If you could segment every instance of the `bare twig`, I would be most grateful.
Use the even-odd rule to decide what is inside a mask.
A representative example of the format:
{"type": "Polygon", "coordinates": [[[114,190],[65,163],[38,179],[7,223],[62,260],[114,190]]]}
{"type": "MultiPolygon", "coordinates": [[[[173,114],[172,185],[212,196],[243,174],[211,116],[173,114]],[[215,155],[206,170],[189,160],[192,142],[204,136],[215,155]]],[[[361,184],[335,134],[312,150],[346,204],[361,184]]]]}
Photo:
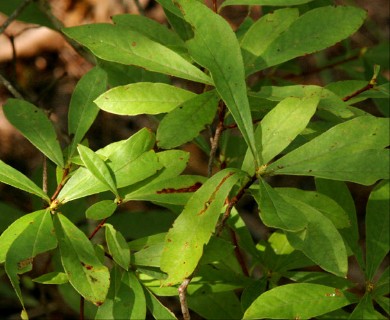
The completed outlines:
{"type": "Polygon", "coordinates": [[[2,34],[11,23],[18,18],[18,17],[24,10],[27,6],[35,0],[24,0],[7,19],[0,28],[0,34],[2,34]]]}
{"type": "Polygon", "coordinates": [[[12,85],[10,81],[8,81],[1,73],[0,75],[0,81],[8,90],[14,97],[20,99],[24,99],[22,95],[23,94],[20,94],[18,90],[12,85]]]}
{"type": "Polygon", "coordinates": [[[62,189],[68,177],[69,172],[69,168],[65,168],[63,172],[62,180],[61,181],[51,198],[51,201],[54,201],[57,197],[59,193],[62,189]]]}
{"type": "Polygon", "coordinates": [[[249,276],[249,272],[245,262],[245,260],[240,249],[238,242],[237,236],[235,232],[232,228],[229,228],[230,233],[231,237],[234,247],[234,252],[237,259],[241,267],[242,271],[245,276],[249,276]]]}
{"type": "Polygon", "coordinates": [[[366,85],[362,88],[357,90],[350,95],[347,96],[342,99],[343,101],[347,101],[357,96],[362,93],[371,89],[376,85],[376,76],[374,76],[367,85],[366,85]]]}
{"type": "Polygon", "coordinates": [[[218,109],[218,123],[215,132],[214,137],[210,138],[211,144],[211,148],[209,157],[208,168],[208,176],[209,178],[212,174],[212,170],[215,157],[218,147],[219,140],[222,133],[224,129],[224,121],[226,110],[226,105],[221,101],[220,101],[218,109]]]}
{"type": "Polygon", "coordinates": [[[49,192],[48,191],[48,184],[47,167],[47,159],[44,155],[43,157],[43,165],[42,188],[45,193],[49,192]]]}
{"type": "Polygon", "coordinates": [[[187,303],[186,294],[187,289],[192,279],[193,278],[186,278],[179,287],[178,289],[181,308],[182,313],[183,317],[184,320],[190,320],[190,315],[187,303]]]}

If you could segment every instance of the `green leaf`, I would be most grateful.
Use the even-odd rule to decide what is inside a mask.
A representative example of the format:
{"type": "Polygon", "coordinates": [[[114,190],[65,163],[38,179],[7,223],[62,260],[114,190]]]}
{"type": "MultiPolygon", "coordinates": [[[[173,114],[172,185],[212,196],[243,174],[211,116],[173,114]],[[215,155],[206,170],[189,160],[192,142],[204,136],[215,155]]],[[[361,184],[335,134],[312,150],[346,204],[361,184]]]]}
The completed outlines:
{"type": "Polygon", "coordinates": [[[190,153],[182,150],[168,150],[161,152],[157,153],[158,158],[160,163],[163,165],[163,169],[159,173],[158,177],[154,181],[158,180],[162,180],[175,177],[182,173],[186,169],[190,157],[190,153]]]}
{"type": "Polygon", "coordinates": [[[307,225],[307,221],[304,215],[299,208],[286,201],[272,188],[267,184],[265,180],[260,179],[259,184],[259,190],[253,189],[251,191],[260,209],[260,216],[263,223],[269,227],[283,229],[281,230],[296,231],[304,229],[307,225]]]}
{"type": "Polygon", "coordinates": [[[58,285],[68,283],[68,277],[66,273],[62,272],[49,272],[51,273],[47,273],[32,280],[33,281],[38,283],[47,284],[53,284],[58,285]]]}
{"type": "MultiPolygon", "coordinates": [[[[37,24],[41,26],[45,26],[50,28],[54,28],[53,24],[51,20],[39,7],[37,3],[33,2],[29,2],[27,6],[17,15],[17,20],[24,21],[30,23],[37,24]]],[[[12,1],[0,1],[0,12],[4,13],[5,15],[9,16],[20,6],[24,3],[24,0],[16,0],[12,1]]]]}
{"type": "Polygon", "coordinates": [[[178,107],[167,114],[160,123],[158,128],[156,137],[157,143],[160,148],[168,149],[177,147],[195,138],[206,126],[212,122],[216,113],[218,104],[219,98],[214,91],[208,91],[184,102],[178,107]],[[186,127],[186,131],[182,129],[186,127]]]}
{"type": "Polygon", "coordinates": [[[114,261],[120,266],[127,271],[128,271],[130,263],[130,251],[126,241],[122,234],[118,231],[114,229],[114,227],[110,224],[104,223],[105,230],[105,234],[107,245],[109,252],[113,258],[114,261]]]}
{"type": "Polygon", "coordinates": [[[161,260],[161,269],[168,274],[168,278],[164,281],[165,285],[176,284],[192,274],[196,267],[203,253],[203,245],[207,244],[216,225],[226,198],[234,184],[245,177],[244,172],[230,169],[226,169],[219,172],[212,177],[198,190],[193,195],[188,202],[183,211],[175,221],[172,228],[167,233],[164,251],[161,260]]]}
{"type": "Polygon", "coordinates": [[[382,315],[374,309],[374,308],[371,295],[366,293],[355,308],[351,315],[350,315],[349,319],[357,319],[355,320],[368,319],[382,320],[388,319],[388,318],[382,315]]]}
{"type": "Polygon", "coordinates": [[[173,314],[171,310],[164,306],[147,287],[143,286],[146,302],[148,310],[152,313],[153,317],[156,319],[172,320],[177,319],[175,315],[173,314]]]}
{"type": "Polygon", "coordinates": [[[233,5],[246,5],[253,6],[251,5],[271,6],[292,6],[304,4],[312,1],[314,0],[226,0],[221,4],[221,8],[226,6],[233,5]]]}
{"type": "MultiPolygon", "coordinates": [[[[154,144],[154,135],[147,129],[143,129],[126,140],[113,143],[95,152],[104,157],[109,158],[108,166],[115,176],[117,187],[121,188],[143,180],[156,173],[157,170],[161,168],[156,155],[151,149],[154,144]]],[[[107,190],[107,187],[96,178],[85,168],[79,168],[69,179],[59,194],[58,199],[62,203],[89,195],[107,190]]]]}
{"type": "Polygon", "coordinates": [[[325,285],[334,287],[342,290],[346,290],[354,286],[352,282],[345,278],[338,277],[334,275],[323,272],[314,272],[296,271],[284,272],[283,276],[288,278],[296,282],[302,283],[313,283],[325,285]]]}
{"type": "Polygon", "coordinates": [[[287,232],[287,237],[290,244],[296,249],[300,250],[309,258],[325,270],[341,277],[345,277],[348,270],[348,258],[343,239],[331,221],[320,212],[318,210],[307,204],[294,198],[287,197],[281,194],[285,199],[287,201],[299,209],[305,214],[308,222],[307,227],[302,231],[294,232],[287,232]]]}
{"type": "Polygon", "coordinates": [[[294,150],[270,165],[267,169],[267,173],[278,174],[284,174],[313,176],[335,180],[344,180],[369,185],[382,178],[387,178],[389,175],[389,163],[388,150],[382,149],[389,145],[389,119],[377,118],[370,116],[362,116],[337,125],[327,131],[304,145],[294,150]]]}
{"type": "MultiPolygon", "coordinates": [[[[152,240],[147,241],[143,248],[137,251],[132,257],[131,263],[137,266],[155,267],[160,268],[161,257],[164,247],[165,241],[165,233],[161,234],[158,234],[147,238],[152,240]]],[[[130,245],[135,246],[131,242],[130,245]]]]}
{"type": "Polygon", "coordinates": [[[99,109],[93,101],[106,90],[107,84],[107,74],[101,68],[95,67],[83,76],[77,84],[71,98],[68,116],[68,131],[69,135],[73,136],[71,144],[69,147],[68,155],[68,159],[72,157],[77,147],[77,145],[83,138],[86,133],[93,123],[98,113],[99,109]]]}
{"type": "Polygon", "coordinates": [[[111,273],[112,282],[111,283],[107,298],[103,305],[99,307],[95,317],[95,319],[100,319],[104,320],[109,319],[145,319],[146,315],[146,303],[143,289],[136,276],[132,271],[124,272],[118,268],[114,267],[111,273]]]}
{"type": "Polygon", "coordinates": [[[113,178],[109,168],[105,162],[96,154],[90,149],[82,145],[78,145],[77,149],[83,162],[86,167],[92,174],[95,177],[107,187],[111,191],[118,197],[119,197],[116,185],[116,183],[113,178]]]}
{"type": "Polygon", "coordinates": [[[195,191],[196,191],[201,187],[205,180],[203,176],[183,175],[177,177],[154,181],[134,190],[128,192],[124,197],[124,201],[139,200],[178,205],[185,205],[189,199],[195,191]]]}
{"type": "Polygon", "coordinates": [[[34,194],[48,202],[50,201],[49,197],[45,194],[41,188],[40,188],[26,176],[17,170],[0,160],[0,182],[7,184],[14,187],[30,193],[34,194]]]}
{"type": "Polygon", "coordinates": [[[390,206],[389,202],[390,188],[390,184],[388,180],[387,181],[383,181],[374,188],[369,197],[366,210],[366,275],[367,279],[371,280],[375,274],[380,264],[389,251],[390,246],[389,231],[390,227],[389,218],[390,206]]]}
{"type": "Polygon", "coordinates": [[[108,269],[100,261],[97,257],[92,244],[88,239],[85,234],[63,215],[58,213],[54,215],[54,225],[58,240],[62,264],[71,285],[75,288],[77,292],[87,300],[99,306],[104,303],[110,284],[110,278],[108,269]]]}
{"type": "MultiPolygon", "coordinates": [[[[243,50],[244,63],[246,65],[252,62],[258,56],[262,54],[271,43],[295,21],[299,17],[299,12],[297,9],[285,8],[270,13],[263,16],[254,23],[245,34],[241,41],[241,47],[243,50]]],[[[228,0],[221,5],[223,6],[230,1],[228,0]]]]}
{"type": "Polygon", "coordinates": [[[117,208],[117,204],[114,201],[110,200],[103,200],[94,204],[87,209],[86,214],[86,218],[88,219],[99,220],[104,219],[109,217],[114,213],[117,208]]]}
{"type": "Polygon", "coordinates": [[[287,30],[279,35],[256,60],[253,64],[249,65],[247,70],[249,74],[290,60],[297,57],[316,52],[331,46],[353,34],[362,24],[366,16],[366,12],[356,7],[349,7],[345,6],[333,7],[328,6],[314,9],[307,12],[301,16],[291,24],[287,30]]]}
{"type": "Polygon", "coordinates": [[[156,21],[141,15],[129,14],[122,14],[120,15],[116,15],[112,17],[113,22],[117,25],[142,34],[152,40],[159,43],[180,54],[186,52],[185,44],[178,35],[168,28],[162,24],[156,21]]]}
{"type": "MultiPolygon", "coordinates": [[[[57,240],[53,232],[53,225],[50,212],[49,210],[41,210],[30,214],[29,224],[20,230],[18,234],[14,235],[14,239],[7,249],[5,261],[5,270],[24,309],[24,304],[21,291],[19,285],[19,278],[18,274],[22,274],[31,271],[33,259],[39,254],[54,249],[57,245],[57,240]]],[[[16,225],[14,225],[13,231],[16,231],[16,225]]]]}
{"type": "Polygon", "coordinates": [[[212,80],[200,70],[174,51],[136,31],[130,30],[126,27],[120,25],[102,24],[92,24],[62,29],[66,35],[90,49],[94,55],[104,60],[115,62],[127,65],[133,65],[141,67],[147,70],[158,72],[201,83],[212,84],[212,80]]]}
{"type": "Polygon", "coordinates": [[[185,101],[195,96],[195,94],[189,91],[177,87],[162,83],[148,83],[136,83],[118,87],[116,87],[99,96],[95,101],[99,108],[105,111],[116,114],[125,115],[152,114],[156,114],[168,112],[174,109],[185,101]]]}
{"type": "Polygon", "coordinates": [[[344,210],[347,213],[349,222],[350,222],[350,227],[339,231],[354,254],[358,262],[362,269],[364,268],[364,264],[362,252],[361,248],[359,244],[359,232],[357,219],[355,206],[354,201],[350,192],[347,186],[344,182],[338,181],[328,180],[317,178],[316,177],[315,182],[317,191],[327,196],[337,202],[344,210]]]}
{"type": "Polygon", "coordinates": [[[320,212],[331,221],[337,229],[341,229],[349,227],[350,225],[349,217],[343,209],[337,202],[330,198],[320,193],[313,191],[305,191],[300,189],[292,188],[278,188],[277,191],[278,193],[303,202],[309,205],[314,208],[320,212]]]}
{"type": "Polygon", "coordinates": [[[43,111],[27,101],[14,99],[8,99],[3,108],[4,113],[10,123],[15,127],[39,150],[52,161],[60,167],[64,167],[64,162],[62,153],[53,124],[51,122],[43,111]]]}
{"type": "Polygon", "coordinates": [[[235,292],[232,291],[228,292],[222,292],[216,293],[211,290],[203,289],[200,293],[188,296],[188,305],[190,309],[194,311],[205,319],[242,319],[243,314],[240,302],[235,292]]]}
{"type": "Polygon", "coordinates": [[[257,155],[254,137],[252,120],[246,89],[244,66],[238,41],[229,24],[220,16],[214,13],[204,5],[196,1],[188,1],[180,0],[178,2],[185,20],[192,25],[195,36],[186,42],[187,47],[191,55],[197,63],[207,68],[210,72],[216,87],[217,92],[225,102],[245,140],[255,158],[257,164],[261,163],[260,159],[256,159],[257,155]]]}
{"type": "Polygon", "coordinates": [[[277,287],[266,292],[259,296],[246,311],[244,315],[244,319],[262,319],[266,318],[271,319],[309,319],[343,307],[347,305],[351,304],[351,299],[345,293],[338,289],[331,287],[316,284],[301,283],[297,284],[289,284],[277,287]]]}

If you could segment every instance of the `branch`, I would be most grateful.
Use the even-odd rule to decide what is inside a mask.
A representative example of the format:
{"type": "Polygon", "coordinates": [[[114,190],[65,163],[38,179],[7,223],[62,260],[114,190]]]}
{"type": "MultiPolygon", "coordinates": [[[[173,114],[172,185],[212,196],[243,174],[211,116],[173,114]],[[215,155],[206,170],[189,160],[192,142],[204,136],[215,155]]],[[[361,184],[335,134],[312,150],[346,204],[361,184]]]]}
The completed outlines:
{"type": "Polygon", "coordinates": [[[190,315],[187,303],[186,294],[187,289],[192,279],[192,275],[191,277],[185,279],[179,287],[178,289],[179,295],[180,304],[181,306],[181,310],[183,315],[183,319],[186,320],[190,320],[190,315]]]}
{"type": "Polygon", "coordinates": [[[11,23],[18,18],[18,17],[24,10],[27,6],[35,0],[24,0],[12,13],[8,18],[3,24],[0,28],[0,34],[2,34],[11,23]]]}
{"type": "Polygon", "coordinates": [[[1,74],[0,75],[0,81],[8,90],[14,97],[20,99],[24,99],[23,97],[15,87],[1,74]]]}
{"type": "Polygon", "coordinates": [[[375,86],[377,82],[376,79],[376,74],[374,74],[374,75],[367,85],[366,85],[362,88],[357,90],[350,95],[347,96],[342,99],[342,100],[346,102],[347,101],[362,93],[371,89],[375,86]]]}
{"type": "Polygon", "coordinates": [[[224,127],[224,120],[226,112],[226,105],[221,101],[220,101],[218,109],[218,122],[216,130],[214,135],[215,136],[210,139],[211,143],[211,147],[208,165],[208,177],[211,177],[212,173],[213,164],[218,146],[219,141],[222,131],[223,133],[224,127]]]}

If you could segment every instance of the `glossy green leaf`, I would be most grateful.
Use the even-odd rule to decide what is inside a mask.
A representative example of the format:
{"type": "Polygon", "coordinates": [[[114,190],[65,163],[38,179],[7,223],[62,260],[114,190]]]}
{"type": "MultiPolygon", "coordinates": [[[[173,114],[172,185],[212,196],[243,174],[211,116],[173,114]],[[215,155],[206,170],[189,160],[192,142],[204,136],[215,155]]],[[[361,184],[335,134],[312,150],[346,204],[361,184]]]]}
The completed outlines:
{"type": "Polygon", "coordinates": [[[103,265],[97,257],[92,244],[83,232],[78,228],[67,218],[63,215],[58,213],[54,217],[54,222],[55,230],[58,240],[62,264],[70,283],[79,294],[89,301],[99,306],[104,302],[110,285],[110,277],[108,268],[103,265]]]}
{"type": "Polygon", "coordinates": [[[183,211],[175,221],[172,228],[167,233],[164,251],[161,260],[161,270],[168,273],[168,278],[164,281],[165,285],[171,285],[180,282],[185,278],[191,275],[195,269],[203,253],[203,245],[207,244],[215,227],[227,196],[231,189],[239,180],[244,178],[245,174],[240,171],[230,169],[226,169],[219,172],[212,177],[198,190],[193,195],[188,202],[183,211]]]}
{"type": "Polygon", "coordinates": [[[4,113],[10,123],[16,128],[39,150],[52,161],[60,167],[64,167],[64,162],[61,148],[53,125],[46,115],[43,111],[27,101],[14,99],[8,99],[3,108],[4,113]]]}
{"type": "Polygon", "coordinates": [[[312,283],[330,286],[343,290],[346,290],[354,286],[352,282],[345,278],[339,277],[328,273],[322,272],[317,272],[295,271],[283,272],[283,276],[288,278],[296,282],[302,283],[312,283]]]}
{"type": "Polygon", "coordinates": [[[110,319],[132,319],[136,320],[141,319],[145,319],[146,315],[146,303],[143,289],[136,276],[132,271],[124,272],[118,268],[113,268],[111,275],[112,280],[111,283],[107,298],[103,305],[99,307],[95,317],[95,319],[99,319],[103,320],[110,319]]]}
{"type": "Polygon", "coordinates": [[[107,245],[109,252],[113,258],[114,261],[120,266],[127,271],[129,269],[130,261],[130,251],[126,241],[122,234],[118,231],[114,229],[114,227],[110,224],[104,223],[105,230],[105,234],[107,245]]]}
{"type": "Polygon", "coordinates": [[[336,310],[345,306],[351,304],[351,300],[345,293],[338,289],[332,287],[315,284],[301,283],[296,284],[289,284],[277,287],[266,292],[259,296],[246,311],[244,315],[244,319],[308,319],[336,310]]]}
{"type": "Polygon", "coordinates": [[[148,310],[150,311],[154,318],[155,319],[173,320],[177,319],[173,312],[162,304],[155,296],[147,287],[143,286],[146,302],[148,310]]]}
{"type": "Polygon", "coordinates": [[[38,277],[33,279],[32,281],[39,283],[46,284],[53,284],[58,285],[68,283],[68,277],[66,273],[62,272],[51,272],[42,275],[38,277]]]}
{"type": "Polygon", "coordinates": [[[245,140],[255,158],[256,162],[261,163],[257,158],[256,148],[254,138],[252,119],[250,111],[245,80],[245,75],[242,56],[238,41],[229,24],[220,16],[214,13],[204,5],[196,1],[189,1],[182,0],[177,1],[186,21],[191,24],[195,37],[185,43],[191,55],[197,63],[207,68],[210,72],[216,87],[217,92],[225,102],[245,140]]]}
{"type": "MultiPolygon", "coordinates": [[[[33,259],[39,254],[54,249],[57,245],[57,240],[53,232],[53,225],[50,212],[49,210],[41,210],[30,214],[29,224],[20,230],[18,234],[14,235],[14,239],[7,249],[5,261],[5,270],[23,307],[24,305],[21,290],[19,286],[19,278],[18,274],[22,274],[32,270],[33,259]]],[[[16,225],[14,225],[13,230],[15,231],[16,225]]]]}
{"type": "Polygon", "coordinates": [[[101,158],[90,149],[82,145],[78,145],[77,149],[84,164],[89,171],[95,177],[102,183],[111,191],[118,197],[119,197],[116,185],[116,183],[108,166],[101,158]]]}
{"type": "Polygon", "coordinates": [[[389,297],[381,296],[375,298],[375,302],[385,311],[387,315],[390,315],[390,299],[389,297]]]}
{"type": "Polygon", "coordinates": [[[132,257],[132,264],[138,266],[155,267],[159,268],[160,266],[161,257],[163,252],[165,241],[165,234],[157,234],[153,241],[148,241],[147,245],[146,245],[140,250],[135,253],[132,257]]]}
{"type": "Polygon", "coordinates": [[[127,65],[133,65],[141,67],[147,70],[158,72],[201,83],[212,84],[212,80],[198,68],[193,65],[174,51],[136,31],[130,30],[126,27],[118,25],[106,24],[92,24],[62,29],[66,35],[90,49],[94,55],[104,60],[120,63],[127,65]]]}
{"type": "Polygon", "coordinates": [[[243,314],[240,302],[235,292],[232,291],[228,292],[222,292],[216,293],[211,290],[200,290],[200,293],[188,296],[188,305],[190,309],[194,311],[198,314],[204,319],[226,319],[224,320],[233,319],[242,319],[243,314]]]}
{"type": "Polygon", "coordinates": [[[350,192],[347,186],[344,182],[338,181],[328,180],[317,178],[316,177],[315,182],[317,191],[327,196],[337,202],[343,209],[347,213],[350,227],[339,231],[354,254],[359,264],[363,268],[364,264],[363,257],[361,247],[359,244],[359,232],[356,211],[354,201],[350,192]]]}
{"type": "Polygon", "coordinates": [[[105,111],[116,114],[125,115],[152,114],[156,114],[168,112],[174,109],[185,101],[195,96],[195,94],[189,91],[177,87],[162,83],[136,83],[113,88],[100,96],[95,101],[99,108],[105,111]]]}
{"type": "MultiPolygon", "coordinates": [[[[252,25],[243,37],[240,44],[243,51],[244,63],[246,65],[252,62],[257,56],[261,55],[270,44],[283,32],[288,29],[292,22],[298,18],[299,12],[297,9],[285,8],[270,13],[263,16],[254,23],[252,25]]],[[[226,0],[222,5],[226,4],[230,0],[226,0]]]]}
{"type": "Polygon", "coordinates": [[[172,178],[177,176],[183,172],[186,168],[188,164],[190,156],[190,153],[182,150],[168,150],[157,153],[159,161],[163,166],[163,170],[160,170],[158,178],[156,177],[157,180],[153,181],[168,179],[166,178],[172,178]]]}
{"type": "Polygon", "coordinates": [[[151,201],[170,204],[181,205],[185,205],[194,192],[196,192],[201,187],[205,180],[203,176],[185,175],[177,177],[154,181],[132,191],[124,195],[124,201],[136,200],[151,201]]]}
{"type": "Polygon", "coordinates": [[[252,189],[251,191],[260,209],[260,216],[263,223],[269,227],[282,229],[283,230],[296,231],[304,229],[307,224],[307,220],[304,214],[299,209],[299,208],[284,200],[274,189],[269,186],[265,180],[260,179],[259,184],[259,189],[252,189]]]}
{"type": "Polygon", "coordinates": [[[95,220],[99,220],[107,218],[113,214],[117,208],[117,204],[114,201],[110,200],[103,200],[94,204],[87,209],[86,214],[86,218],[95,220]]]}
{"type": "Polygon", "coordinates": [[[377,118],[370,116],[362,116],[337,125],[327,131],[304,145],[294,150],[270,165],[267,169],[267,173],[278,174],[304,175],[330,179],[335,180],[344,180],[369,185],[382,178],[387,178],[389,175],[389,163],[388,150],[382,149],[389,145],[389,119],[377,118]]]}
{"type": "Polygon", "coordinates": [[[38,187],[35,183],[19,171],[8,165],[0,160],[0,182],[7,184],[14,187],[30,193],[34,194],[48,202],[50,201],[49,197],[44,193],[42,189],[38,187]]]}
{"type": "Polygon", "coordinates": [[[345,277],[348,270],[348,258],[343,239],[338,231],[331,221],[320,212],[318,210],[307,204],[294,198],[287,197],[281,194],[285,199],[287,201],[302,211],[305,215],[308,222],[307,227],[302,231],[294,232],[287,232],[287,237],[290,244],[296,249],[300,250],[309,258],[325,270],[338,276],[345,277]]]}
{"type": "Polygon", "coordinates": [[[355,33],[362,24],[366,16],[366,12],[360,8],[344,6],[334,7],[329,6],[327,7],[322,7],[311,10],[305,13],[292,23],[286,31],[280,34],[255,61],[254,63],[248,66],[247,70],[250,74],[257,71],[279,64],[297,57],[316,52],[331,46],[355,33]]]}
{"type": "Polygon", "coordinates": [[[278,188],[277,192],[286,196],[303,202],[311,206],[319,211],[332,222],[337,229],[342,229],[350,226],[349,217],[343,209],[337,202],[330,198],[320,193],[293,188],[278,188]]]}
{"type": "Polygon", "coordinates": [[[95,67],[83,76],[77,84],[71,98],[68,115],[68,131],[69,135],[73,136],[71,144],[68,151],[68,158],[72,157],[78,145],[94,121],[98,113],[99,109],[93,101],[107,89],[107,74],[101,68],[95,67]]]}
{"type": "Polygon", "coordinates": [[[222,3],[221,7],[232,5],[246,5],[253,6],[251,5],[271,6],[292,6],[304,4],[312,1],[314,0],[226,0],[226,1],[222,3]]]}
{"type": "Polygon", "coordinates": [[[129,14],[114,15],[112,19],[115,24],[133,31],[140,33],[154,41],[159,43],[165,46],[178,53],[185,53],[186,49],[183,40],[175,33],[162,24],[152,19],[146,17],[142,15],[129,14]]]}
{"type": "Polygon", "coordinates": [[[158,127],[156,137],[157,143],[160,148],[168,149],[180,146],[181,145],[192,140],[209,124],[213,121],[216,113],[219,99],[215,91],[208,91],[184,102],[165,116],[158,127]],[[186,131],[182,129],[186,127],[186,131]]]}
{"type": "Polygon", "coordinates": [[[367,204],[366,213],[366,275],[367,279],[371,280],[380,264],[389,251],[390,247],[389,229],[390,229],[389,217],[390,207],[389,199],[390,195],[390,185],[389,180],[386,180],[377,185],[371,193],[367,204]]]}

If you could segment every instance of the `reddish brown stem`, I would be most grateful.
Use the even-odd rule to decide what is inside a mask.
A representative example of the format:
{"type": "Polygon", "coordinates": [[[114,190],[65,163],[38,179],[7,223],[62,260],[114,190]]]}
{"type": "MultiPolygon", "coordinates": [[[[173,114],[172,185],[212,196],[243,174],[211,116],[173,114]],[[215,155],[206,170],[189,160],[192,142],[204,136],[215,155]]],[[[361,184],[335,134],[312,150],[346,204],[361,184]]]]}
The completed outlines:
{"type": "Polygon", "coordinates": [[[244,275],[249,277],[249,272],[245,262],[245,260],[239,247],[238,242],[237,236],[233,229],[229,228],[230,233],[233,244],[235,246],[234,250],[236,258],[239,263],[244,274],[244,275]]]}
{"type": "Polygon", "coordinates": [[[212,172],[213,164],[218,147],[219,140],[222,133],[224,129],[224,120],[226,112],[226,105],[221,101],[220,101],[218,109],[218,122],[217,127],[215,131],[214,137],[211,138],[211,147],[208,166],[208,177],[212,176],[212,172]]]}
{"type": "Polygon", "coordinates": [[[91,240],[95,235],[104,225],[107,219],[106,217],[105,219],[103,219],[91,234],[88,239],[91,240]]]}
{"type": "Polygon", "coordinates": [[[375,86],[375,83],[373,81],[369,81],[371,82],[367,84],[367,85],[360,89],[356,91],[350,95],[347,96],[342,99],[343,101],[347,101],[362,93],[371,89],[375,86]]]}
{"type": "Polygon", "coordinates": [[[64,170],[62,179],[60,183],[57,187],[54,193],[51,198],[51,201],[53,201],[55,200],[62,189],[64,185],[66,180],[69,173],[69,168],[65,168],[64,170]]]}
{"type": "Polygon", "coordinates": [[[190,315],[187,303],[186,294],[187,288],[192,278],[186,278],[179,287],[178,289],[181,308],[182,313],[183,317],[184,320],[190,320],[190,315]]]}

